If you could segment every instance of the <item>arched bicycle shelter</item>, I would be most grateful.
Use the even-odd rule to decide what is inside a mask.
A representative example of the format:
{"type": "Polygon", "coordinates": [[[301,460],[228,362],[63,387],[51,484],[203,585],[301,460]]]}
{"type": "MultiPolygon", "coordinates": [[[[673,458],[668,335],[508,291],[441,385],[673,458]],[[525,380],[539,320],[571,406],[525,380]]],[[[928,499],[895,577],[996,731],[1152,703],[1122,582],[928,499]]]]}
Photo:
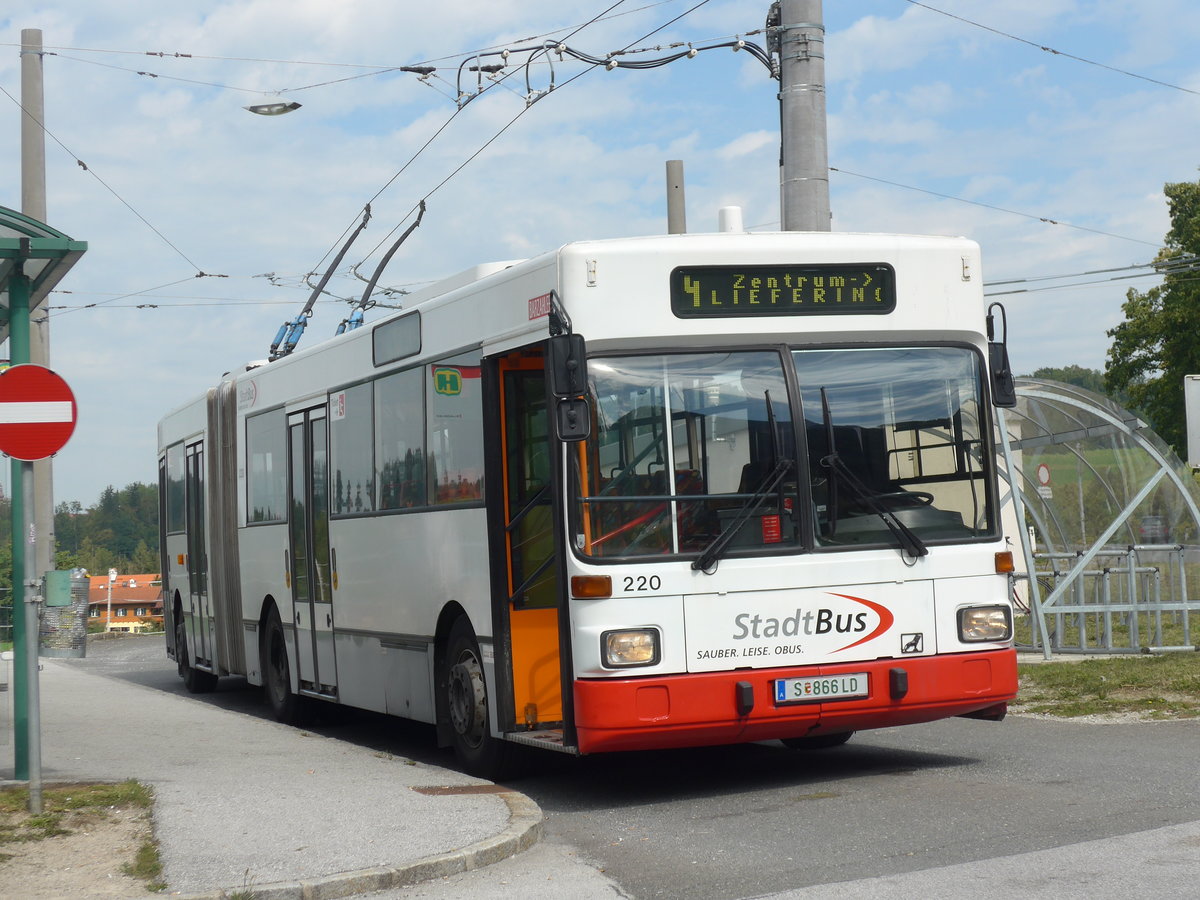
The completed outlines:
{"type": "Polygon", "coordinates": [[[1145,422],[1107,398],[1073,385],[1024,377],[1017,380],[1018,405],[1000,416],[1005,481],[1010,488],[1005,497],[1007,530],[1024,551],[1025,567],[1016,600],[1029,610],[1029,631],[1018,638],[1050,658],[1052,652],[1103,653],[1194,650],[1193,629],[1200,617],[1200,555],[1200,491],[1190,470],[1145,422]]]}

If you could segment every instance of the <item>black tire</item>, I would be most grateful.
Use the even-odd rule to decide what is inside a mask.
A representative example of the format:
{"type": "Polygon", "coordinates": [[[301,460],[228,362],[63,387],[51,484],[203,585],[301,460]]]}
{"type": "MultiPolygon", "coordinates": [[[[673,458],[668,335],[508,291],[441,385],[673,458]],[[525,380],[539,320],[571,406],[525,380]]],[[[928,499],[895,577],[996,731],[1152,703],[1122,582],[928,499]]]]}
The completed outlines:
{"type": "Polygon", "coordinates": [[[844,745],[855,732],[846,732],[808,737],[792,738],[781,740],[785,747],[794,750],[811,750],[828,749],[844,745]]]}
{"type": "Polygon", "coordinates": [[[273,606],[266,621],[260,642],[260,663],[262,671],[264,693],[276,719],[284,724],[296,724],[300,719],[301,698],[291,690],[290,667],[288,660],[285,634],[277,611],[273,606]]]}
{"type": "Polygon", "coordinates": [[[513,761],[513,745],[491,735],[489,720],[489,701],[478,644],[468,620],[460,616],[450,630],[438,683],[441,691],[452,744],[459,764],[468,773],[493,780],[500,779],[511,772],[513,761]]]}
{"type": "Polygon", "coordinates": [[[174,615],[175,645],[175,652],[177,664],[177,670],[188,692],[196,694],[212,692],[217,687],[218,677],[212,673],[199,670],[191,665],[190,655],[187,643],[186,630],[181,607],[177,606],[174,615]]]}

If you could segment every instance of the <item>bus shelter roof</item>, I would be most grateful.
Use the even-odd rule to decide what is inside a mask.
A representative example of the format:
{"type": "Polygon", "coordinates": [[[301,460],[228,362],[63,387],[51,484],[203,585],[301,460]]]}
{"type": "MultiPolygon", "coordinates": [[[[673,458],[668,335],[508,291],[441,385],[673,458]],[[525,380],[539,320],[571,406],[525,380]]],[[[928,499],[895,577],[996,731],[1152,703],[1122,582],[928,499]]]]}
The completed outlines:
{"type": "Polygon", "coordinates": [[[66,274],[87,249],[87,242],[77,241],[41,222],[0,205],[0,341],[7,339],[9,332],[10,282],[19,262],[23,263],[23,271],[30,281],[30,310],[35,309],[66,274]]]}
{"type": "Polygon", "coordinates": [[[1110,399],[1073,385],[1032,378],[1017,378],[1018,406],[1009,412],[1007,439],[1012,450],[1029,520],[1035,526],[1043,545],[1052,550],[1073,552],[1085,549],[1116,523],[1109,540],[1119,544],[1147,543],[1139,529],[1145,517],[1160,517],[1158,543],[1195,543],[1200,535],[1200,489],[1187,466],[1146,422],[1110,399]],[[1156,488],[1139,497],[1139,491],[1154,480],[1156,488]]]}

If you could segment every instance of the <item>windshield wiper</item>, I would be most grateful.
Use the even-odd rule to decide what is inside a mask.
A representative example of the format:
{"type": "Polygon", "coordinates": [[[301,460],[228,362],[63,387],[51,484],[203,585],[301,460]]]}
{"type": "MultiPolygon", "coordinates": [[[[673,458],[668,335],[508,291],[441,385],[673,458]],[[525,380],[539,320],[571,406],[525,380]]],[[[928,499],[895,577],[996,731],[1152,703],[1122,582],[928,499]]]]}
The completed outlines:
{"type": "Polygon", "coordinates": [[[879,517],[896,539],[900,549],[914,559],[928,555],[929,550],[924,541],[878,501],[875,495],[841,459],[836,450],[831,412],[825,387],[821,387],[822,409],[827,443],[828,455],[821,459],[821,464],[831,470],[829,498],[829,508],[830,536],[836,532],[837,515],[836,511],[837,485],[839,477],[844,482],[866,507],[879,517]]]}
{"type": "Polygon", "coordinates": [[[759,489],[747,499],[735,517],[691,564],[691,568],[712,575],[716,570],[716,563],[743,524],[754,515],[772,493],[776,491],[785,476],[792,466],[790,459],[780,459],[764,481],[759,489]]]}
{"type": "Polygon", "coordinates": [[[792,460],[784,456],[769,390],[764,393],[768,421],[772,436],[772,454],[775,459],[774,465],[759,487],[744,503],[734,518],[691,564],[691,568],[712,575],[716,570],[716,564],[743,524],[754,515],[770,495],[780,487],[784,477],[792,467],[792,460]]]}

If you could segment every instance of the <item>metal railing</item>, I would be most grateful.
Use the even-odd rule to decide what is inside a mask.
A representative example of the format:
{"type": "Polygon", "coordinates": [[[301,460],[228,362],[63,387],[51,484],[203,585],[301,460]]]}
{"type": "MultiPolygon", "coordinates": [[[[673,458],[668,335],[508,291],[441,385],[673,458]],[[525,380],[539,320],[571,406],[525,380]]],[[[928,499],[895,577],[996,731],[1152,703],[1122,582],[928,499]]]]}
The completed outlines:
{"type": "MultiPolygon", "coordinates": [[[[1063,653],[1133,653],[1196,650],[1193,625],[1200,625],[1200,601],[1191,599],[1188,588],[1189,575],[1197,576],[1200,566],[1194,561],[1189,572],[1188,554],[1196,558],[1196,550],[1179,545],[1135,545],[1094,550],[1086,568],[1077,567],[1084,552],[1035,553],[1037,583],[1026,586],[1040,597],[1041,617],[1030,611],[1031,641],[1027,648],[1063,653]]],[[[1037,604],[1030,602],[1030,610],[1037,610],[1037,604]]]]}

